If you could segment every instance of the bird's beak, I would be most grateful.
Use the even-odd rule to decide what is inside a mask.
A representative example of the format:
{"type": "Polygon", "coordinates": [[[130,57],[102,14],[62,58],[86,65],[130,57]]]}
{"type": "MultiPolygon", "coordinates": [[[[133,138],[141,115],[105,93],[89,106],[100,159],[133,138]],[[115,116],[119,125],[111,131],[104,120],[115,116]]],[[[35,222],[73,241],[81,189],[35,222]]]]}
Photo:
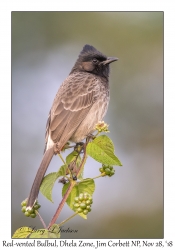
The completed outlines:
{"type": "Polygon", "coordinates": [[[107,60],[103,61],[103,65],[109,64],[113,62],[118,60],[118,58],[114,57],[108,57],[107,60]]]}

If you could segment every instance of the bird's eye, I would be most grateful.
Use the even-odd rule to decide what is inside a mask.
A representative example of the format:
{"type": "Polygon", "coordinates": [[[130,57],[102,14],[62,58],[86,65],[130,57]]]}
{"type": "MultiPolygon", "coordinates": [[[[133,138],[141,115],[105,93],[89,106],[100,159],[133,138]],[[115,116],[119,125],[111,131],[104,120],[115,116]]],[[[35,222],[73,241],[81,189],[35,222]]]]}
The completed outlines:
{"type": "Polygon", "coordinates": [[[96,64],[98,63],[98,60],[95,58],[93,58],[93,63],[96,64]]]}

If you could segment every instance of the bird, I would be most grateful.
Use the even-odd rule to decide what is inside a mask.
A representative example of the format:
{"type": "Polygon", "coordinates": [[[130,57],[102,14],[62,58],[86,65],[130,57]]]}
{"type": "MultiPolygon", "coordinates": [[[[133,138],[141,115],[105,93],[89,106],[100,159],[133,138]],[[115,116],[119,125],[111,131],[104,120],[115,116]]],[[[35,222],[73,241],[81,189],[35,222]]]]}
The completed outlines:
{"type": "Polygon", "coordinates": [[[86,44],[80,53],[70,73],[61,85],[55,97],[51,108],[49,114],[46,126],[45,141],[45,151],[27,200],[27,209],[32,209],[38,196],[40,187],[46,171],[54,155],[58,154],[67,142],[70,141],[76,143],[80,142],[95,131],[95,125],[103,119],[107,111],[110,97],[109,92],[109,64],[119,59],[115,57],[108,57],[106,56],[91,45],[86,44]]]}

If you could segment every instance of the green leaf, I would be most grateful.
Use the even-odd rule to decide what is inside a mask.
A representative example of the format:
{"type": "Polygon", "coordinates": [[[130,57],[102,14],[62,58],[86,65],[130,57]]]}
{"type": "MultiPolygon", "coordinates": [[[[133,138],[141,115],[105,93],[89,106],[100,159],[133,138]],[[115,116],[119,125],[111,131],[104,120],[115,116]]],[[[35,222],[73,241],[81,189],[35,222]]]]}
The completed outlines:
{"type": "MultiPolygon", "coordinates": [[[[73,188],[69,196],[68,197],[66,202],[70,208],[74,211],[76,211],[73,205],[74,203],[74,198],[78,196],[79,196],[80,192],[81,193],[87,192],[88,193],[92,196],[95,190],[95,183],[93,179],[87,178],[89,179],[85,179],[82,181],[77,183],[73,188]]],[[[62,197],[65,194],[70,184],[68,183],[67,183],[63,186],[62,193],[62,197]]],[[[87,219],[87,216],[82,213],[79,213],[79,215],[85,219],[87,219]]]]}
{"type": "Polygon", "coordinates": [[[114,146],[112,141],[109,137],[105,135],[101,135],[96,138],[91,142],[88,143],[86,150],[87,154],[93,158],[97,161],[101,163],[109,165],[113,165],[122,166],[122,165],[118,158],[115,156],[114,151],[114,146]]]}
{"type": "Polygon", "coordinates": [[[67,165],[62,165],[64,166],[61,166],[58,172],[54,172],[49,174],[44,177],[42,182],[40,188],[41,193],[49,200],[52,202],[53,202],[52,197],[52,190],[56,180],[61,176],[64,176],[66,173],[67,165]]]}
{"type": "Polygon", "coordinates": [[[18,229],[17,229],[13,235],[12,238],[27,238],[33,230],[32,228],[26,227],[22,227],[18,229]]]}
{"type": "Polygon", "coordinates": [[[80,172],[77,177],[81,182],[83,179],[84,170],[84,166],[83,166],[80,172]]]}
{"type": "Polygon", "coordinates": [[[78,183],[78,187],[79,193],[78,195],[81,193],[87,192],[88,193],[92,196],[95,190],[95,183],[93,179],[89,178],[88,178],[86,179],[85,179],[82,181],[78,183]]]}
{"type": "MultiPolygon", "coordinates": [[[[78,189],[76,184],[72,189],[72,190],[67,199],[66,202],[71,209],[73,209],[74,198],[79,195],[78,189]]],[[[70,184],[71,183],[67,183],[63,186],[62,191],[62,196],[64,196],[70,184]]]]}
{"type": "Polygon", "coordinates": [[[63,165],[63,167],[62,165],[57,173],[57,178],[61,176],[65,176],[66,175],[67,165],[63,165]]]}
{"type": "Polygon", "coordinates": [[[79,154],[75,151],[71,152],[66,158],[66,163],[68,164],[73,161],[75,160],[78,155],[79,154]]]}
{"type": "Polygon", "coordinates": [[[34,230],[34,232],[30,234],[29,238],[45,238],[49,239],[56,238],[60,238],[60,229],[58,225],[54,224],[55,225],[51,225],[53,226],[48,229],[50,230],[44,229],[40,229],[34,230]]]}

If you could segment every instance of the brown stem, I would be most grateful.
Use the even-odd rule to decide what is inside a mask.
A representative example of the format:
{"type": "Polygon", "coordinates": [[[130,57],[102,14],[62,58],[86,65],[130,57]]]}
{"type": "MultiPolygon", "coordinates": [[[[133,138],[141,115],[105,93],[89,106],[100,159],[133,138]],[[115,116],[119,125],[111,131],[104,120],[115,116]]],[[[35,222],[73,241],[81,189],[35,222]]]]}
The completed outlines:
{"type": "MultiPolygon", "coordinates": [[[[76,182],[75,181],[71,181],[69,186],[64,196],[55,213],[47,228],[49,229],[56,221],[59,216],[62,209],[67,199],[73,188],[76,184],[76,182]]],[[[84,154],[81,164],[77,173],[77,177],[78,176],[85,163],[87,156],[86,151],[86,147],[88,142],[86,142],[84,146],[84,154]]]]}
{"type": "Polygon", "coordinates": [[[74,217],[79,213],[77,212],[74,213],[74,214],[60,223],[57,225],[60,227],[68,221],[74,217]]]}
{"type": "Polygon", "coordinates": [[[36,212],[39,217],[39,218],[45,229],[47,229],[47,227],[44,221],[38,211],[36,211],[36,212]]]}
{"type": "Polygon", "coordinates": [[[72,189],[76,183],[77,182],[72,181],[69,186],[60,204],[59,203],[59,207],[57,209],[55,214],[54,215],[47,228],[49,229],[56,221],[58,217],[59,216],[62,209],[68,197],[72,190],[72,189]]]}

